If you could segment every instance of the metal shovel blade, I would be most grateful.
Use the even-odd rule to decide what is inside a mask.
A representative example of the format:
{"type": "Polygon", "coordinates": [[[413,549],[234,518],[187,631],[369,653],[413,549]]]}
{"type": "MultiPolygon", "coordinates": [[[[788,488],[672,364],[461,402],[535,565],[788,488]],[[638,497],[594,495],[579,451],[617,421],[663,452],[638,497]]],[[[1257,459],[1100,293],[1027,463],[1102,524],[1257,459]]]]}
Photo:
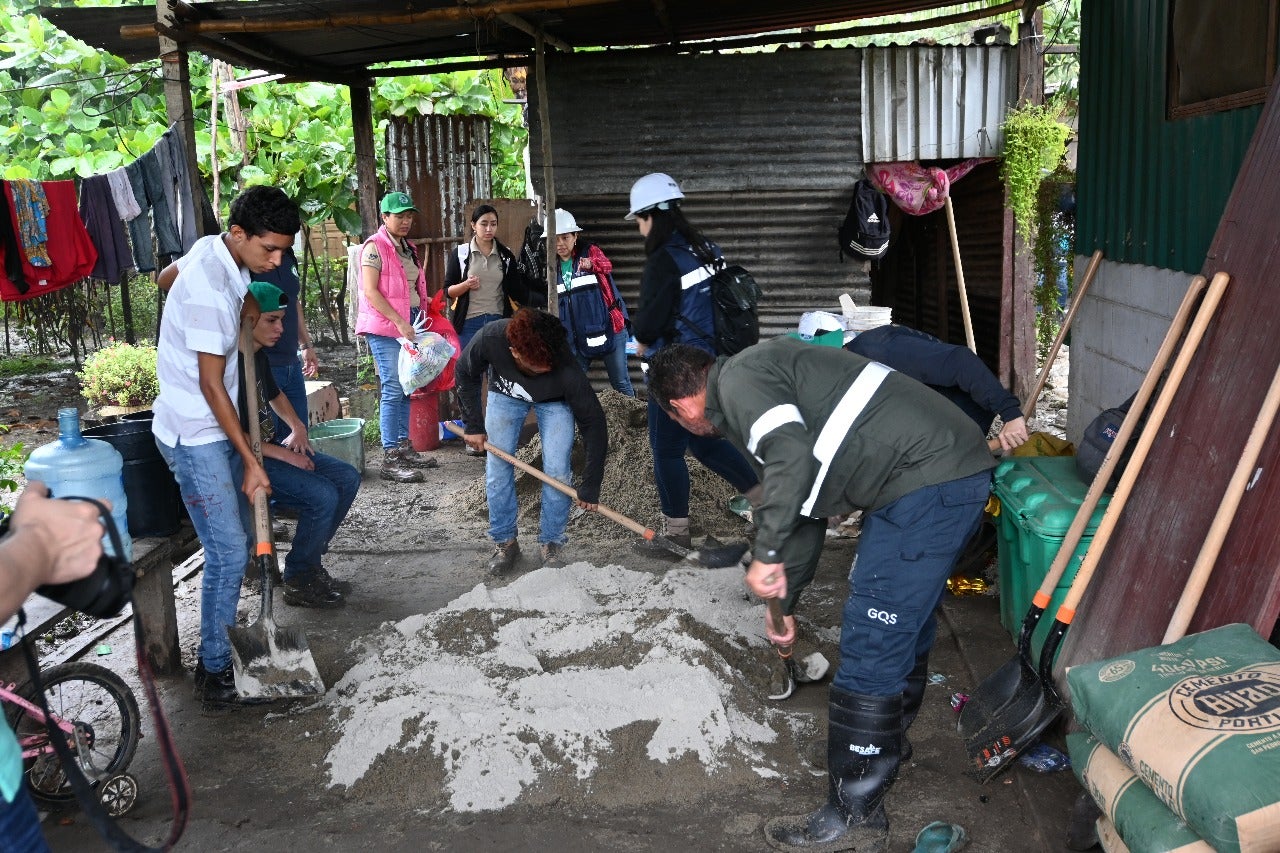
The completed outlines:
{"type": "Polygon", "coordinates": [[[1063,704],[1056,691],[1047,687],[1027,659],[1020,655],[1007,662],[987,679],[963,707],[958,726],[964,739],[970,766],[966,773],[980,783],[985,783],[1011,765],[1017,756],[1038,741],[1040,735],[1062,710],[1063,704]]]}
{"type": "Polygon", "coordinates": [[[299,629],[280,627],[275,624],[271,613],[272,575],[270,563],[274,562],[270,554],[257,556],[256,561],[263,572],[263,604],[259,620],[248,627],[227,627],[232,653],[233,673],[238,694],[245,699],[276,699],[320,695],[326,690],[304,634],[299,629]]]}

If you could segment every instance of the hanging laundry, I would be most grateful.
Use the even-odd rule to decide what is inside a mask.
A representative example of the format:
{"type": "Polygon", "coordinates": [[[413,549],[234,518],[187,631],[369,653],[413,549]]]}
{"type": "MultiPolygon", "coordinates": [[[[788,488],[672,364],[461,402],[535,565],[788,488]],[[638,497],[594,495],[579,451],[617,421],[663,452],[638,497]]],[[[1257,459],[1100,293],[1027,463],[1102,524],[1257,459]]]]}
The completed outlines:
{"type": "MultiPolygon", "coordinates": [[[[22,253],[23,272],[29,286],[24,293],[7,277],[0,279],[0,299],[7,301],[32,298],[61,289],[89,275],[98,260],[97,251],[79,214],[75,184],[71,181],[46,181],[39,185],[48,206],[45,244],[50,262],[48,266],[34,266],[26,254],[22,253]]],[[[12,215],[17,216],[14,182],[6,182],[4,199],[12,215]]]]}
{"type": "Polygon", "coordinates": [[[80,215],[86,229],[97,251],[98,259],[91,272],[91,277],[113,283],[119,283],[125,272],[133,267],[133,259],[125,234],[125,226],[117,210],[108,175],[89,177],[82,182],[80,194],[80,215]]]}
{"type": "Polygon", "coordinates": [[[0,185],[0,255],[3,259],[2,273],[0,278],[7,278],[19,295],[27,292],[29,286],[26,280],[22,260],[21,246],[9,205],[3,201],[6,194],[0,185]]]}
{"type": "Polygon", "coordinates": [[[141,214],[128,223],[137,268],[140,273],[156,270],[156,256],[169,257],[182,254],[182,245],[166,195],[157,149],[153,148],[125,167],[141,214]],[[153,220],[156,240],[152,242],[152,228],[153,220]]]}
{"type": "Polygon", "coordinates": [[[942,208],[949,193],[950,184],[959,180],[977,166],[991,158],[974,158],[954,165],[946,169],[923,165],[910,161],[887,163],[866,164],[866,175],[876,188],[887,194],[900,209],[911,215],[923,215],[942,208]]]}
{"type": "Polygon", "coordinates": [[[46,246],[47,238],[46,220],[49,210],[48,202],[38,181],[24,180],[12,181],[13,197],[15,201],[14,214],[17,221],[23,250],[30,264],[36,267],[47,267],[52,265],[46,246]]]}
{"type": "Polygon", "coordinates": [[[196,207],[191,188],[185,143],[176,127],[172,125],[156,145],[166,147],[168,151],[168,160],[173,173],[174,196],[176,200],[174,207],[177,218],[178,229],[184,252],[189,251],[199,236],[197,229],[196,207]]]}
{"type": "Polygon", "coordinates": [[[139,216],[141,212],[125,167],[120,167],[107,174],[114,203],[121,219],[127,223],[139,216]]]}

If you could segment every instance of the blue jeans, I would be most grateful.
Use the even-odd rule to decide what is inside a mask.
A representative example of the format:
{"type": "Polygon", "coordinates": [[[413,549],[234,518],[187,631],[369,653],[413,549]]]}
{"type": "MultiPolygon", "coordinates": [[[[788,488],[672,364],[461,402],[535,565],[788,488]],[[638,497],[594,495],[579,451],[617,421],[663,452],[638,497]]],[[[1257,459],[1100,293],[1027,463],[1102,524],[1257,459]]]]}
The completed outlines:
{"type": "Polygon", "coordinates": [[[382,448],[387,449],[395,448],[400,441],[408,439],[409,431],[410,403],[408,395],[404,393],[398,377],[398,357],[401,346],[396,338],[366,333],[366,338],[380,378],[380,427],[382,448]]]}
{"type": "MultiPolygon", "coordinates": [[[[570,456],[574,439],[575,421],[569,406],[563,402],[532,403],[489,391],[485,421],[487,441],[497,448],[511,454],[515,454],[520,433],[530,409],[535,412],[542,444],[544,474],[569,485],[572,477],[570,456]]],[[[489,536],[496,542],[506,542],[517,538],[517,500],[513,465],[489,453],[486,460],[486,490],[490,519],[489,536]]],[[[563,544],[568,540],[565,531],[572,498],[546,484],[542,484],[539,543],[563,544]]]]}
{"type": "Polygon", "coordinates": [[[49,853],[50,849],[42,833],[39,815],[32,801],[24,780],[15,793],[14,800],[8,804],[0,795],[0,853],[49,853]]]}
{"type": "MultiPolygon", "coordinates": [[[[271,369],[272,375],[278,387],[288,400],[305,427],[309,425],[306,388],[300,361],[295,358],[289,365],[273,365],[271,369]]],[[[291,430],[272,409],[276,443],[282,443],[291,430]]]]}
{"type": "Polygon", "coordinates": [[[648,420],[649,438],[653,454],[654,474],[663,515],[672,518],[686,518],[689,514],[690,479],[685,454],[688,450],[705,466],[725,479],[740,492],[745,492],[760,482],[749,463],[727,439],[698,436],[687,431],[662,410],[651,395],[648,401],[648,420]]]}
{"type": "Polygon", "coordinates": [[[457,330],[459,335],[461,349],[464,350],[471,339],[482,327],[488,323],[502,318],[501,314],[481,314],[473,316],[467,316],[464,321],[461,329],[457,330]]]}
{"type": "Polygon", "coordinates": [[[228,440],[205,444],[170,447],[157,440],[157,447],[178,483],[186,507],[205,552],[205,564],[202,579],[199,657],[208,672],[219,672],[232,663],[227,628],[234,625],[243,574],[249,555],[253,528],[252,511],[241,489],[243,482],[243,461],[228,440]]]}
{"type": "Polygon", "coordinates": [[[628,338],[628,333],[624,326],[623,330],[614,334],[614,350],[602,356],[588,357],[575,353],[577,359],[584,372],[588,370],[593,358],[598,358],[603,361],[609,377],[610,385],[616,390],[630,397],[635,397],[635,392],[628,372],[626,346],[628,338]]]}
{"type": "Polygon", "coordinates": [[[917,489],[864,517],[858,549],[849,577],[849,594],[844,607],[840,645],[840,663],[833,680],[834,687],[863,694],[884,696],[902,692],[916,660],[932,648],[936,630],[935,611],[960,552],[978,528],[990,490],[991,472],[986,471],[963,478],[917,489]]]}
{"type": "Polygon", "coordinates": [[[327,552],[330,541],[347,514],[360,486],[361,477],[355,467],[340,459],[318,452],[312,457],[314,471],[308,471],[283,461],[271,458],[264,459],[264,466],[272,485],[272,495],[275,505],[298,512],[298,522],[291,548],[285,559],[283,577],[286,582],[308,575],[321,565],[321,556],[327,552]]]}

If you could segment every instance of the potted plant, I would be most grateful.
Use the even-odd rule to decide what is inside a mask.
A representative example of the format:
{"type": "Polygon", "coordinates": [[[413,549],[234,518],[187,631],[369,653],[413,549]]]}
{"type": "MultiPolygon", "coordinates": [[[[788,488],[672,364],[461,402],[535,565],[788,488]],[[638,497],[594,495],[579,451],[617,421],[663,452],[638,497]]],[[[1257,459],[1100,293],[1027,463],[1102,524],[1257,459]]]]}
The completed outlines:
{"type": "Polygon", "coordinates": [[[160,391],[156,370],[157,351],[154,346],[114,342],[86,357],[83,368],[77,375],[82,384],[82,394],[92,408],[97,409],[101,416],[122,415],[150,408],[160,391]]]}

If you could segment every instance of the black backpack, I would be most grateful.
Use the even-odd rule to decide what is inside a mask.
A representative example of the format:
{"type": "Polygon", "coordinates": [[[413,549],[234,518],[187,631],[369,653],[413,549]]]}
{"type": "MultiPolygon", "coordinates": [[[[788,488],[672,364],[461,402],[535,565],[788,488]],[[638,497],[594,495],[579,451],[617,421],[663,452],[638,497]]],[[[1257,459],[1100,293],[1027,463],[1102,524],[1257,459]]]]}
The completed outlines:
{"type": "Polygon", "coordinates": [[[548,261],[543,227],[534,218],[526,227],[519,257],[518,264],[531,290],[543,294],[547,293],[547,273],[548,261]]]}
{"type": "MultiPolygon", "coordinates": [[[[1077,472],[1083,483],[1091,484],[1099,471],[1127,416],[1137,392],[1118,406],[1105,410],[1093,419],[1085,429],[1077,449],[1075,460],[1077,472]]],[[[1127,445],[1105,489],[1109,493],[1114,491],[1133,451],[1133,443],[1127,445]]],[[[1135,424],[1135,432],[1140,431],[1145,423],[1146,413],[1135,424]]]]}
{"type": "Polygon", "coordinates": [[[875,188],[867,178],[857,181],[849,208],[843,223],[838,230],[838,242],[842,260],[846,256],[875,259],[881,257],[887,249],[890,237],[888,200],[885,195],[875,188]]]}
{"type": "MultiPolygon", "coordinates": [[[[710,336],[704,335],[700,336],[713,345],[717,355],[733,356],[759,341],[758,303],[763,293],[750,273],[739,265],[727,265],[720,261],[716,270],[709,280],[713,311],[714,333],[710,336]]],[[[679,318],[688,326],[694,326],[682,313],[679,318]]]]}

